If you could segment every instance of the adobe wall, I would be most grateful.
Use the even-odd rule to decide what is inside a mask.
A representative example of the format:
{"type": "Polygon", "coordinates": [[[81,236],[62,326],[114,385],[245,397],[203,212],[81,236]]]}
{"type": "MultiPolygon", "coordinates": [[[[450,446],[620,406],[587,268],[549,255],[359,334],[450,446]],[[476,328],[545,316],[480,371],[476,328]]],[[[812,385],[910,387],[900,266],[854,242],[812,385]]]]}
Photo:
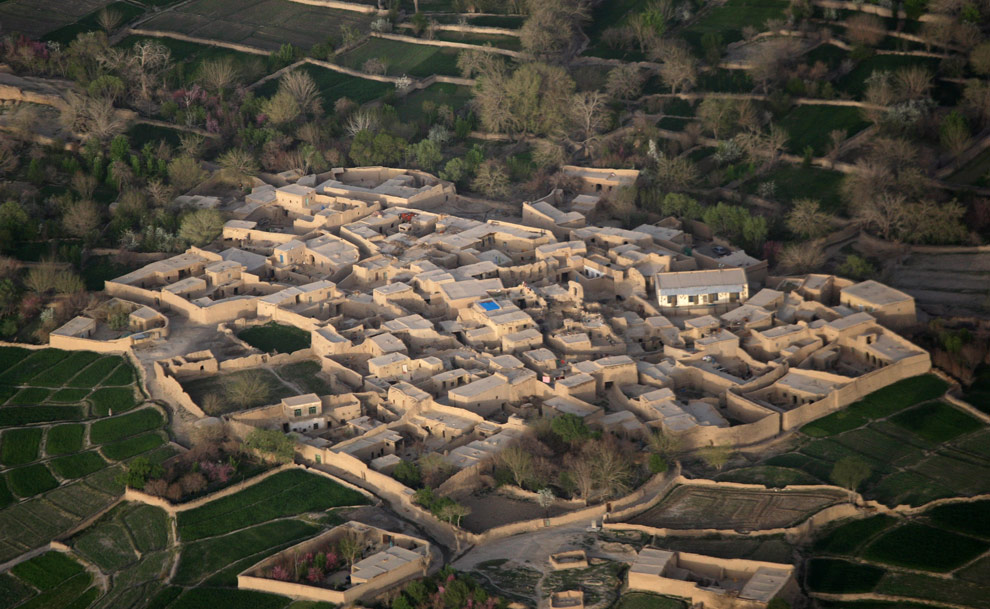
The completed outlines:
{"type": "MultiPolygon", "coordinates": [[[[519,30],[505,28],[473,25],[449,24],[435,24],[432,29],[439,31],[448,31],[472,33],[509,36],[518,37],[521,35],[519,30]]],[[[412,29],[412,24],[403,23],[398,26],[403,29],[412,29]]]]}
{"type": "Polygon", "coordinates": [[[930,356],[925,352],[905,359],[883,368],[877,369],[857,378],[851,383],[832,392],[825,398],[816,402],[800,406],[782,414],[782,430],[790,430],[837,411],[875,391],[901,380],[926,373],[931,370],[930,356]]]}
{"type": "Polygon", "coordinates": [[[161,508],[173,516],[180,512],[191,510],[223,497],[230,495],[250,487],[272,476],[287,470],[298,468],[298,466],[289,462],[261,474],[257,475],[225,488],[190,501],[181,503],[174,503],[163,497],[158,497],[130,487],[126,488],[123,496],[123,500],[143,503],[161,508]]]}
{"type": "Polygon", "coordinates": [[[335,0],[291,0],[289,1],[302,4],[349,11],[367,14],[377,14],[380,12],[375,6],[335,0]]]}
{"type": "Polygon", "coordinates": [[[204,418],[208,416],[192,399],[185,391],[177,380],[166,372],[160,363],[156,361],[153,364],[153,370],[158,389],[164,396],[168,402],[179,405],[198,418],[204,418]]]}
{"type": "Polygon", "coordinates": [[[140,28],[127,28],[127,35],[136,35],[154,37],[161,37],[168,38],[210,46],[229,49],[254,55],[268,56],[269,52],[263,50],[258,48],[246,45],[191,36],[175,32],[140,28]]]}
{"type": "Polygon", "coordinates": [[[49,335],[49,346],[52,348],[68,350],[92,351],[102,353],[112,353],[119,354],[124,353],[130,350],[133,342],[130,337],[125,337],[113,340],[97,340],[83,337],[59,335],[53,333],[49,335]]]}
{"type": "MultiPolygon", "coordinates": [[[[415,44],[451,48],[470,50],[478,50],[480,45],[440,40],[428,40],[399,34],[371,32],[369,36],[379,38],[388,39],[415,44]]],[[[485,49],[486,52],[504,55],[518,59],[524,57],[524,53],[492,46],[485,49]]]]}

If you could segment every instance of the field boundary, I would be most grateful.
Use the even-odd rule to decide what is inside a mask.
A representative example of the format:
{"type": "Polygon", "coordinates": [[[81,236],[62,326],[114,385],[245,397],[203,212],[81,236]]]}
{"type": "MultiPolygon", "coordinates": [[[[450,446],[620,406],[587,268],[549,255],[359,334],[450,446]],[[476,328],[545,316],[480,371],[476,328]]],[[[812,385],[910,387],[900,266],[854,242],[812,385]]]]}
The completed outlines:
{"type": "Polygon", "coordinates": [[[942,601],[935,601],[913,597],[909,597],[894,595],[889,595],[872,592],[868,593],[831,593],[809,592],[810,596],[817,599],[842,602],[853,601],[865,601],[900,602],[929,605],[935,607],[946,607],[954,609],[972,609],[971,606],[963,605],[942,601]]]}
{"type": "Polygon", "coordinates": [[[387,14],[387,11],[381,11],[374,6],[340,1],[341,0],[288,0],[292,2],[305,5],[317,6],[327,8],[343,10],[368,14],[387,14]]]}
{"type": "Polygon", "coordinates": [[[504,55],[518,59],[526,56],[524,52],[510,50],[492,46],[488,47],[475,44],[438,40],[428,40],[400,34],[372,32],[368,36],[377,38],[388,39],[407,43],[450,48],[485,51],[504,55]]]}
{"type": "Polygon", "coordinates": [[[140,28],[129,28],[126,30],[127,35],[132,35],[170,38],[182,41],[212,46],[267,57],[270,53],[261,49],[241,44],[221,41],[205,38],[196,37],[169,31],[140,28]]]}

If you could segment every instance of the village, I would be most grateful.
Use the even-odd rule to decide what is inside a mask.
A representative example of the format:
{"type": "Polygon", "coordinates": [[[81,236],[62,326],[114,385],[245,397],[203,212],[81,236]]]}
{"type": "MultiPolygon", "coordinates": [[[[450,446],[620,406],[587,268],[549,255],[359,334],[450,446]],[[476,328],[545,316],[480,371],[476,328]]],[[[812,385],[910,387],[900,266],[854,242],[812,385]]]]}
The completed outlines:
{"type": "MultiPolygon", "coordinates": [[[[457,197],[454,186],[423,172],[367,167],[290,178],[285,186],[258,185],[232,209],[220,239],[107,281],[104,308],[128,314],[125,332],[112,332],[107,315],[78,316],[51,333],[50,346],[65,350],[131,351],[144,368],[149,390],[192,428],[219,427],[243,439],[257,429],[289,436],[297,463],[336,477],[386,503],[456,555],[465,548],[522,531],[552,526],[625,529],[623,522],[651,507],[673,486],[673,464],[658,466],[624,490],[582,485],[559,497],[550,489],[525,489],[525,475],[517,472],[511,500],[483,494],[537,421],[566,421],[585,433],[610,438],[645,452],[660,437],[683,451],[729,451],[768,443],[897,382],[931,370],[929,354],[896,333],[917,323],[913,298],[875,281],[856,282],[830,275],[772,277],[763,262],[673,218],[630,230],[588,223],[601,199],[636,179],[636,172],[565,168],[581,180],[581,193],[566,202],[559,190],[522,207],[522,220],[472,220],[442,211],[457,197]],[[254,393],[230,390],[245,375],[264,379],[254,393]],[[251,346],[251,331],[268,332],[273,349],[251,346]],[[531,500],[532,510],[512,510],[531,500]]],[[[428,541],[350,522],[251,567],[237,577],[240,587],[341,604],[374,598],[402,581],[425,574],[443,560],[428,541]],[[354,526],[370,543],[344,579],[333,585],[272,575],[280,556],[296,556],[345,533],[354,526]]],[[[627,559],[629,589],[668,594],[711,606],[763,607],[777,596],[792,602],[798,593],[793,565],[712,557],[647,547],[627,559]]],[[[582,590],[554,590],[545,600],[552,607],[585,607],[582,590]]],[[[589,565],[582,551],[549,558],[555,570],[589,565]]],[[[844,495],[825,502],[847,512],[857,500],[844,495]]]]}

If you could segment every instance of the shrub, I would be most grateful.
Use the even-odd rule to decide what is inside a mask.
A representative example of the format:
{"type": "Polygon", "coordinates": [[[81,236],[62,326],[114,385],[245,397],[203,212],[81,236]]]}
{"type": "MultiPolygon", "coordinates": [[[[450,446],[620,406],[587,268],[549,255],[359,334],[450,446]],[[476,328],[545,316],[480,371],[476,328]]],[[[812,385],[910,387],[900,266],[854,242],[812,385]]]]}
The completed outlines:
{"type": "Polygon", "coordinates": [[[258,451],[268,458],[279,463],[287,463],[293,460],[295,449],[295,444],[287,435],[277,430],[255,429],[249,434],[244,443],[245,448],[258,451]]]}
{"type": "Polygon", "coordinates": [[[161,465],[151,463],[146,457],[139,457],[134,459],[130,462],[126,471],[121,475],[119,480],[121,484],[137,489],[144,489],[146,482],[150,478],[157,478],[163,475],[164,471],[161,465]]]}
{"type": "Polygon", "coordinates": [[[665,473],[668,469],[668,464],[666,459],[662,456],[658,454],[651,454],[649,458],[649,462],[648,464],[650,472],[654,474],[665,473]]]}

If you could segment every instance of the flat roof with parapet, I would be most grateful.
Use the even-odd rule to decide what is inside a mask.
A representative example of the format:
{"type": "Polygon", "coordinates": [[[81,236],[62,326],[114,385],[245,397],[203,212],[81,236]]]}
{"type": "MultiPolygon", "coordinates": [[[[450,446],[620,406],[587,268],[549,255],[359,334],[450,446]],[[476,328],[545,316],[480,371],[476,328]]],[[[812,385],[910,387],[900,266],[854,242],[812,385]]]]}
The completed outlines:
{"type": "Polygon", "coordinates": [[[639,553],[636,559],[630,568],[630,572],[640,573],[650,575],[661,576],[668,563],[674,558],[674,552],[647,547],[642,549],[639,553]]]}
{"type": "Polygon", "coordinates": [[[830,321],[825,325],[837,330],[842,330],[850,328],[860,324],[871,323],[875,322],[876,320],[873,316],[865,312],[858,312],[854,314],[830,321]]]}
{"type": "Polygon", "coordinates": [[[96,321],[90,318],[82,316],[76,316],[50,333],[62,336],[74,336],[96,327],[96,321]]]}
{"type": "Polygon", "coordinates": [[[752,299],[750,303],[746,303],[735,309],[720,315],[720,319],[725,322],[732,323],[745,323],[764,320],[772,317],[772,313],[764,308],[750,304],[752,299]]]}
{"type": "Polygon", "coordinates": [[[544,405],[550,407],[559,412],[565,414],[571,414],[576,416],[582,418],[592,415],[602,410],[601,408],[593,405],[576,401],[568,398],[557,396],[544,401],[544,405]]]}
{"type": "Polygon", "coordinates": [[[555,382],[565,387],[573,387],[590,382],[595,382],[595,378],[590,375],[585,373],[581,373],[573,375],[567,376],[555,382]]]}
{"type": "Polygon", "coordinates": [[[493,311],[501,309],[501,305],[493,300],[484,300],[477,303],[479,307],[483,310],[487,312],[493,311]]]}
{"type": "Polygon", "coordinates": [[[224,224],[224,228],[247,229],[253,229],[257,226],[257,222],[253,221],[232,219],[228,221],[224,224]]]}
{"type": "Polygon", "coordinates": [[[774,568],[761,566],[743,587],[739,594],[739,598],[759,601],[767,603],[775,597],[788,581],[793,571],[783,568],[774,568]]]}
{"type": "Polygon", "coordinates": [[[304,196],[315,192],[314,188],[297,184],[291,184],[278,188],[277,191],[296,195],[304,196]]]}
{"type": "Polygon", "coordinates": [[[208,262],[208,259],[201,256],[195,253],[184,253],[164,260],[151,263],[130,273],[123,275],[112,280],[113,282],[128,284],[142,279],[152,274],[159,273],[166,273],[183,269],[199,264],[208,262]]]}
{"type": "Polygon", "coordinates": [[[428,330],[433,329],[433,324],[418,314],[414,314],[388,321],[383,323],[382,326],[391,331],[412,330],[428,330]]]}
{"type": "Polygon", "coordinates": [[[748,303],[760,307],[766,307],[772,304],[776,300],[784,297],[785,293],[784,292],[767,288],[764,288],[748,299],[748,303]]]}
{"type": "Polygon", "coordinates": [[[545,347],[526,351],[522,354],[535,362],[545,362],[549,361],[556,362],[556,357],[554,353],[545,347]]]}
{"type": "Polygon", "coordinates": [[[912,300],[911,296],[905,293],[873,280],[868,280],[860,283],[845,287],[841,290],[841,294],[850,295],[876,305],[881,306],[912,300]]]}
{"type": "Polygon", "coordinates": [[[741,292],[747,284],[745,272],[737,267],[732,269],[722,269],[660,273],[655,276],[657,288],[660,295],[697,295],[709,293],[716,288],[725,288],[720,291],[741,292]]]}
{"type": "Polygon", "coordinates": [[[309,393],[296,396],[287,397],[282,399],[282,404],[287,407],[305,406],[320,401],[319,397],[313,393],[309,393]]]}
{"type": "Polygon", "coordinates": [[[367,361],[369,366],[383,366],[396,363],[403,361],[411,361],[411,359],[405,354],[397,352],[394,352],[373,358],[367,361]]]}
{"type": "Polygon", "coordinates": [[[465,398],[472,398],[501,386],[509,384],[507,379],[498,375],[493,374],[491,375],[474,381],[467,384],[449,390],[448,395],[453,396],[459,396],[465,398]]]}

